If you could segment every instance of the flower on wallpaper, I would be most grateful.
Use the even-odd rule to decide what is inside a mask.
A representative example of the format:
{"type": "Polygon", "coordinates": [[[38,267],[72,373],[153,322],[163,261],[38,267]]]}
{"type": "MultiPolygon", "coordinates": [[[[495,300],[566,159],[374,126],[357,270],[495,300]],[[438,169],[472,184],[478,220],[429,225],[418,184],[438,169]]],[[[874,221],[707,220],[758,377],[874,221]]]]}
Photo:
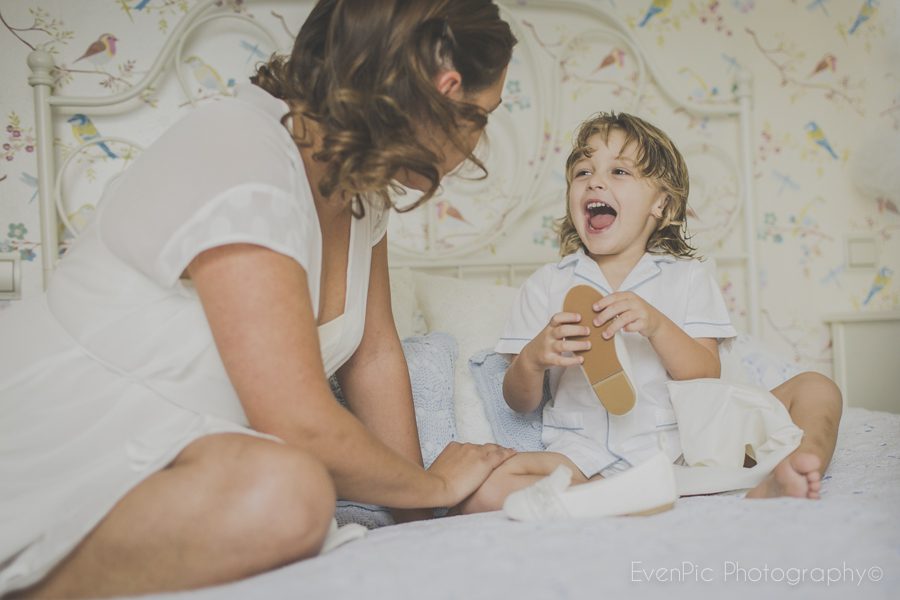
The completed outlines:
{"type": "MultiPolygon", "coordinates": [[[[691,7],[692,11],[697,10],[696,16],[701,24],[709,24],[715,27],[716,32],[723,33],[727,36],[733,36],[733,31],[726,24],[721,12],[721,3],[717,0],[707,0],[698,10],[692,3],[691,7]]],[[[753,8],[753,1],[749,2],[750,7],[746,10],[740,12],[745,12],[753,8]]],[[[732,1],[737,9],[741,3],[732,1]]]]}
{"type": "Polygon", "coordinates": [[[504,95],[504,107],[511,112],[516,108],[523,110],[531,107],[531,103],[528,97],[522,93],[520,80],[508,80],[506,84],[506,92],[504,95]]]}
{"type": "Polygon", "coordinates": [[[773,156],[781,153],[784,144],[789,140],[789,136],[783,134],[778,139],[772,129],[771,123],[765,122],[760,133],[761,142],[758,147],[757,156],[758,160],[762,162],[773,156]]]}
{"type": "Polygon", "coordinates": [[[8,226],[8,238],[16,240],[24,240],[24,236],[28,231],[23,223],[10,223],[8,226]]]}
{"type": "Polygon", "coordinates": [[[795,214],[790,214],[782,221],[775,213],[770,211],[765,214],[762,228],[758,231],[757,238],[763,241],[771,241],[777,244],[782,244],[789,238],[794,241],[800,254],[799,264],[803,267],[803,273],[808,279],[811,275],[811,265],[813,261],[823,256],[822,244],[834,242],[833,236],[825,232],[813,216],[813,210],[826,204],[822,197],[815,197],[805,205],[795,214]]]}
{"type": "Polygon", "coordinates": [[[17,113],[14,111],[7,116],[7,124],[5,130],[6,141],[2,145],[2,152],[0,155],[7,161],[12,161],[19,152],[23,151],[27,153],[32,153],[35,148],[35,139],[33,135],[33,127],[24,128],[17,113]]]}
{"type": "Polygon", "coordinates": [[[546,215],[542,219],[541,228],[533,232],[532,240],[533,244],[542,246],[547,245],[553,248],[559,248],[559,242],[558,237],[555,231],[555,217],[546,215]]]}

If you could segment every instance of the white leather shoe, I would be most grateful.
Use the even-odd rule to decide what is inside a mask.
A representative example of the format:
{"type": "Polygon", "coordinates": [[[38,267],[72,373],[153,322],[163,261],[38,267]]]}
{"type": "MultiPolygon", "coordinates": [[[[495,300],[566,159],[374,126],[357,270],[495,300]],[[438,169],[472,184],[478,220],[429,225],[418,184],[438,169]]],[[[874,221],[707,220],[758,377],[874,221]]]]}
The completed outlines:
{"type": "Polygon", "coordinates": [[[502,508],[510,519],[525,521],[542,521],[622,515],[649,515],[672,508],[678,496],[673,469],[668,457],[661,452],[647,461],[613,477],[571,486],[571,469],[561,465],[549,476],[508,496],[502,508]]]}
{"type": "Polygon", "coordinates": [[[324,541],[320,554],[327,553],[340,546],[351,541],[364,537],[368,531],[366,527],[355,523],[349,523],[339,527],[336,520],[332,519],[329,530],[324,541]]]}

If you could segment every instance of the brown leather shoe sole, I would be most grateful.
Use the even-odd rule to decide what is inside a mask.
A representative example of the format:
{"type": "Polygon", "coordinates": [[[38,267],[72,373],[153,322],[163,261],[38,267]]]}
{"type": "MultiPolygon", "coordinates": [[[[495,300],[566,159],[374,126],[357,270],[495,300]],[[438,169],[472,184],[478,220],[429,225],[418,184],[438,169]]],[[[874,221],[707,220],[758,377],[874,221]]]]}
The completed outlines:
{"type": "Polygon", "coordinates": [[[593,326],[593,318],[596,314],[591,306],[604,297],[601,293],[589,285],[579,285],[570,289],[564,299],[563,311],[577,313],[583,317],[581,323],[587,325],[591,330],[590,335],[569,338],[575,340],[587,340],[591,342],[591,349],[574,353],[585,357],[581,367],[598,399],[611,414],[622,415],[630,411],[635,404],[636,394],[618,358],[613,337],[607,340],[601,336],[609,321],[598,327],[593,326]]]}

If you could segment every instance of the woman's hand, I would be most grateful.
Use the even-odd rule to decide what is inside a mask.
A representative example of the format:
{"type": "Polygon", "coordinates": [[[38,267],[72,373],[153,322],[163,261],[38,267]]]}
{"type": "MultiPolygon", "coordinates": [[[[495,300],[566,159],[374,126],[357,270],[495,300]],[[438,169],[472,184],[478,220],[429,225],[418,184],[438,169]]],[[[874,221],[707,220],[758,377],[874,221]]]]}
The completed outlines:
{"type": "MultiPolygon", "coordinates": [[[[552,316],[547,326],[530,342],[523,349],[520,356],[524,358],[532,369],[542,371],[555,366],[565,367],[578,365],[583,362],[582,356],[567,355],[563,353],[572,353],[589,349],[591,342],[583,340],[575,341],[567,338],[589,335],[590,331],[586,326],[576,324],[582,320],[582,316],[577,313],[567,312],[560,312],[552,316]]],[[[586,320],[591,315],[583,315],[586,320]]]]}
{"type": "Polygon", "coordinates": [[[598,327],[610,320],[609,326],[601,333],[605,339],[611,339],[617,331],[622,330],[629,332],[636,332],[649,339],[655,335],[664,319],[662,314],[638,295],[632,292],[616,292],[606,296],[592,306],[598,314],[593,317],[593,324],[598,327]]]}
{"type": "Polygon", "coordinates": [[[476,444],[451,442],[433,462],[428,470],[429,474],[436,476],[443,482],[443,498],[439,506],[455,506],[475,492],[498,466],[514,455],[516,451],[494,444],[476,444]]]}

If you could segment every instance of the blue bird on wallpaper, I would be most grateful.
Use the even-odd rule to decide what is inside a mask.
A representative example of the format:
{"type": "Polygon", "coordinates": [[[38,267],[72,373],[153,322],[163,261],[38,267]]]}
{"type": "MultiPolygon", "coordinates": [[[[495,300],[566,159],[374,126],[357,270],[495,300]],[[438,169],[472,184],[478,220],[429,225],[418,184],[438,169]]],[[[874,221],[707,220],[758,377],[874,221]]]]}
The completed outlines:
{"type": "Polygon", "coordinates": [[[877,293],[879,293],[890,281],[893,274],[893,270],[885,266],[880,269],[877,273],[866,298],[862,303],[863,305],[867,305],[877,293]]]}
{"type": "Polygon", "coordinates": [[[828,16],[828,12],[825,4],[825,0],[814,0],[807,5],[807,10],[811,11],[817,8],[821,8],[827,17],[828,16]]]}
{"type": "Polygon", "coordinates": [[[871,18],[875,11],[877,4],[874,0],[865,0],[858,13],[854,22],[848,31],[848,34],[853,34],[858,28],[862,24],[871,18]]]}
{"type": "Polygon", "coordinates": [[[830,145],[820,127],[813,121],[811,121],[804,126],[807,132],[807,137],[812,141],[826,150],[835,159],[839,158],[830,145]]]}
{"type": "Polygon", "coordinates": [[[135,10],[141,10],[146,7],[146,5],[151,1],[149,0],[141,0],[132,8],[135,10]]]}
{"type": "Polygon", "coordinates": [[[646,13],[638,26],[643,28],[652,17],[663,12],[671,6],[671,0],[652,0],[652,2],[646,13]]]}
{"type": "MultiPolygon", "coordinates": [[[[83,143],[99,138],[100,134],[90,119],[90,118],[83,114],[75,114],[66,121],[70,123],[74,137],[78,140],[83,143]]],[[[97,146],[101,148],[109,158],[115,159],[119,157],[112,152],[105,142],[98,142],[97,146]]]]}

